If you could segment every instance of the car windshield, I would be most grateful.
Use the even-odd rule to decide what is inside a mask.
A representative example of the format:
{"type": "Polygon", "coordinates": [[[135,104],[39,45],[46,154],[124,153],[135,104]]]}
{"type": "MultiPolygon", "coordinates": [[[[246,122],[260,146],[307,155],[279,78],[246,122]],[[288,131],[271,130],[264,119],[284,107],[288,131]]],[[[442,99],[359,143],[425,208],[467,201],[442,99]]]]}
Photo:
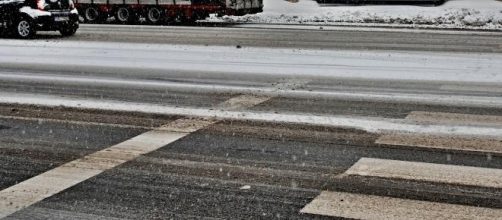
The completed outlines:
{"type": "Polygon", "coordinates": [[[0,0],[0,219],[371,219],[502,219],[502,0],[96,0],[0,0]]]}

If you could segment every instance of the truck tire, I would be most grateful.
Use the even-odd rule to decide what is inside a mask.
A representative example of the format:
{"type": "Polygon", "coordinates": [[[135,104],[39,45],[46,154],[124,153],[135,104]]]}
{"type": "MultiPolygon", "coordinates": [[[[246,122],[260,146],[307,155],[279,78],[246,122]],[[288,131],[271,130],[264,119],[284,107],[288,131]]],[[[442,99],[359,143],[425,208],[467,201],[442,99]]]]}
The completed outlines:
{"type": "Polygon", "coordinates": [[[104,15],[96,8],[94,7],[88,7],[84,9],[83,14],[84,22],[87,23],[99,23],[103,22],[104,15]]]}
{"type": "Polygon", "coordinates": [[[18,20],[17,20],[13,26],[13,32],[17,38],[24,39],[28,39],[33,38],[36,34],[36,29],[32,19],[25,17],[23,17],[18,20]]]}
{"type": "Polygon", "coordinates": [[[118,8],[117,9],[115,13],[115,19],[117,23],[122,24],[130,24],[134,23],[136,19],[135,19],[136,17],[132,10],[131,10],[127,7],[123,6],[118,8]]]}
{"type": "Polygon", "coordinates": [[[148,23],[153,24],[159,24],[163,20],[164,14],[161,9],[160,9],[156,7],[152,7],[147,9],[146,16],[145,16],[148,23]]]}

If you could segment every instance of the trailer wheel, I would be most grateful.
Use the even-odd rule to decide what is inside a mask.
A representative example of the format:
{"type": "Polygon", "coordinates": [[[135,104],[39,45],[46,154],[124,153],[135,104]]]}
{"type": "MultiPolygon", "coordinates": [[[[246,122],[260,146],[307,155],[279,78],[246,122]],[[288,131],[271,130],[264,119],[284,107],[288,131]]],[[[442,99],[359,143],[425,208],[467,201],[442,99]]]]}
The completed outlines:
{"type": "Polygon", "coordinates": [[[148,9],[146,15],[146,20],[151,24],[159,24],[161,21],[163,16],[163,12],[158,8],[154,7],[152,7],[148,9]]]}
{"type": "Polygon", "coordinates": [[[32,38],[36,35],[36,31],[35,26],[32,20],[28,18],[24,17],[22,18],[21,18],[17,21],[16,22],[13,28],[14,29],[13,31],[16,37],[23,39],[28,39],[32,38]]]}
{"type": "Polygon", "coordinates": [[[118,23],[123,24],[131,23],[134,21],[134,17],[131,11],[126,7],[120,7],[116,10],[115,17],[115,18],[118,23]]]}
{"type": "Polygon", "coordinates": [[[102,16],[100,12],[94,7],[89,7],[84,9],[84,13],[83,16],[85,23],[100,23],[102,19],[101,18],[102,16]]]}

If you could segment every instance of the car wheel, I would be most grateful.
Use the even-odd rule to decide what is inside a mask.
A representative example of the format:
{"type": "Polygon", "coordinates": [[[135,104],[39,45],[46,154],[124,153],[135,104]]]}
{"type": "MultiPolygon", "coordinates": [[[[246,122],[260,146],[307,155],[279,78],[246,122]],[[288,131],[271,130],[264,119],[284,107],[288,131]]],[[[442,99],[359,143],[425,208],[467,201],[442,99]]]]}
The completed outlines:
{"type": "Polygon", "coordinates": [[[16,22],[14,26],[14,32],[17,38],[26,39],[32,38],[36,35],[36,31],[35,26],[32,20],[28,18],[22,18],[16,22]]]}
{"type": "Polygon", "coordinates": [[[67,37],[75,35],[76,31],[77,31],[78,27],[72,26],[68,27],[65,27],[60,29],[60,32],[63,37],[67,37]]]}
{"type": "Polygon", "coordinates": [[[163,14],[161,10],[159,8],[153,7],[151,8],[149,8],[146,14],[146,18],[148,22],[148,23],[153,24],[157,24],[161,22],[163,14]]]}

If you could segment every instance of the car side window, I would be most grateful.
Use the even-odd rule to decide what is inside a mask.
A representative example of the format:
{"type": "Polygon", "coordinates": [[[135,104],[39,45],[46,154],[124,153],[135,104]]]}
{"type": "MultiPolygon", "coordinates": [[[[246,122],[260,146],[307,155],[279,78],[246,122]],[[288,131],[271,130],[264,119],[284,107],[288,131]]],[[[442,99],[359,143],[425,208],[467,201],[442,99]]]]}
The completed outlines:
{"type": "Polygon", "coordinates": [[[33,8],[36,8],[37,7],[37,3],[36,0],[25,0],[24,3],[24,4],[33,8]]]}

